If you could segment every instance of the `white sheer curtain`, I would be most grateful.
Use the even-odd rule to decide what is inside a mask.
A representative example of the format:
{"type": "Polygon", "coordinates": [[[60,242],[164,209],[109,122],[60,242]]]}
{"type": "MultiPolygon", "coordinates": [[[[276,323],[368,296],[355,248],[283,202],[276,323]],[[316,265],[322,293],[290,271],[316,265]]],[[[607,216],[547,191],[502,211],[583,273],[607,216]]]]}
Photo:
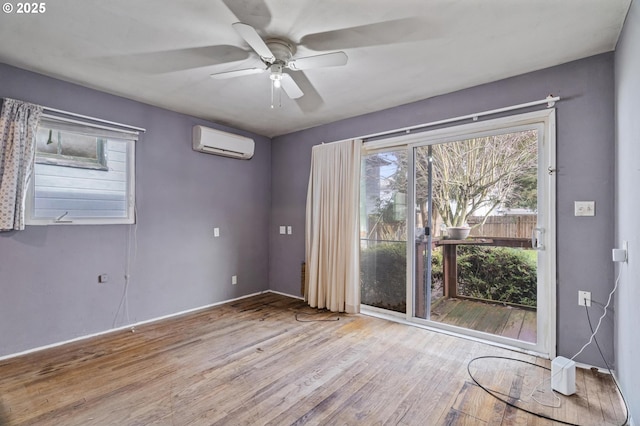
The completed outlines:
{"type": "Polygon", "coordinates": [[[360,305],[359,262],[359,210],[360,160],[361,140],[354,140],[314,146],[312,150],[312,158],[306,209],[306,268],[305,299],[311,307],[326,308],[335,312],[358,313],[360,305]]]}
{"type": "Polygon", "coordinates": [[[24,230],[24,210],[27,186],[33,171],[35,152],[35,139],[39,120],[42,110],[40,106],[12,99],[4,99],[2,103],[2,109],[0,113],[0,231],[24,230]]]}

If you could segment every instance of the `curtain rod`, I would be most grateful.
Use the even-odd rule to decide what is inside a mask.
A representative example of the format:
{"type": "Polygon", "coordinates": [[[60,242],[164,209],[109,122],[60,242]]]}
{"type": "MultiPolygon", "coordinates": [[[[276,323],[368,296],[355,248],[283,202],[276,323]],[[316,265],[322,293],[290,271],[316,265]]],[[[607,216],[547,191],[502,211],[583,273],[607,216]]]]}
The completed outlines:
{"type": "MultiPolygon", "coordinates": [[[[69,116],[92,121],[105,124],[117,126],[123,129],[134,130],[142,133],[146,132],[146,129],[125,124],[93,117],[75,113],[49,107],[43,106],[43,110],[50,112],[69,116]]],[[[52,116],[48,116],[51,118],[56,118],[52,116]]]]}
{"type": "Polygon", "coordinates": [[[440,120],[388,131],[352,138],[344,139],[344,141],[349,140],[359,139],[366,143],[368,140],[385,136],[398,135],[411,133],[411,131],[431,127],[438,125],[471,119],[475,122],[479,117],[520,109],[547,103],[547,108],[550,108],[554,106],[556,102],[560,100],[559,96],[548,95],[545,99],[491,110],[440,120]]]}
{"type": "Polygon", "coordinates": [[[48,119],[52,121],[66,123],[70,123],[88,127],[96,129],[100,129],[107,130],[113,132],[117,132],[121,134],[128,134],[137,136],[140,132],[136,130],[130,130],[125,127],[113,127],[69,118],[57,115],[53,115],[44,113],[40,116],[44,119],[48,119]]]}

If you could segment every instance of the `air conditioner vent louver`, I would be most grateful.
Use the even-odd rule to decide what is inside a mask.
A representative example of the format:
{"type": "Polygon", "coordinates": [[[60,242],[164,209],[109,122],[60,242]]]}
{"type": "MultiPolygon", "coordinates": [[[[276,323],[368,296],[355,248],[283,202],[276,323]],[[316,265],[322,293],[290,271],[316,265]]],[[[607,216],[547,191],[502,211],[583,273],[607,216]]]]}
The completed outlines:
{"type": "Polygon", "coordinates": [[[253,157],[255,144],[253,139],[219,130],[198,125],[193,127],[193,149],[196,151],[233,158],[244,159],[250,159],[253,157]]]}

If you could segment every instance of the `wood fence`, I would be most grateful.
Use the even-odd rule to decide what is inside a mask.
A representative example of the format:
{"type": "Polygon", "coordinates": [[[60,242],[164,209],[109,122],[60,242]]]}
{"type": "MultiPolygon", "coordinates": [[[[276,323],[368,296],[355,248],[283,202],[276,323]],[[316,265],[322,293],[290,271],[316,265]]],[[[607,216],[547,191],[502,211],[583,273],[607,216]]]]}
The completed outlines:
{"type": "Polygon", "coordinates": [[[482,217],[472,217],[468,219],[468,223],[472,228],[470,236],[495,237],[531,238],[533,230],[536,226],[537,220],[537,215],[505,215],[503,216],[488,216],[484,224],[479,225],[482,221],[482,217]]]}

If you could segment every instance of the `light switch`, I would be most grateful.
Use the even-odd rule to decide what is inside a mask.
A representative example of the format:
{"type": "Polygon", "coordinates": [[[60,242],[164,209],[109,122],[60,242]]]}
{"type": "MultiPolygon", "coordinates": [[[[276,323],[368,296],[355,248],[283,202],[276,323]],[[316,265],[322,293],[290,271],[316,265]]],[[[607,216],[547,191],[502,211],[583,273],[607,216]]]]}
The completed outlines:
{"type": "Polygon", "coordinates": [[[215,227],[214,230],[214,237],[219,237],[220,235],[220,231],[218,227],[215,227]]]}
{"type": "Polygon", "coordinates": [[[574,201],[574,216],[595,216],[595,201],[574,201]]]}
{"type": "Polygon", "coordinates": [[[287,234],[291,235],[292,233],[292,226],[287,226],[287,234]]]}
{"type": "Polygon", "coordinates": [[[280,226],[279,229],[279,233],[283,235],[286,234],[286,227],[284,226],[280,226]]]}

